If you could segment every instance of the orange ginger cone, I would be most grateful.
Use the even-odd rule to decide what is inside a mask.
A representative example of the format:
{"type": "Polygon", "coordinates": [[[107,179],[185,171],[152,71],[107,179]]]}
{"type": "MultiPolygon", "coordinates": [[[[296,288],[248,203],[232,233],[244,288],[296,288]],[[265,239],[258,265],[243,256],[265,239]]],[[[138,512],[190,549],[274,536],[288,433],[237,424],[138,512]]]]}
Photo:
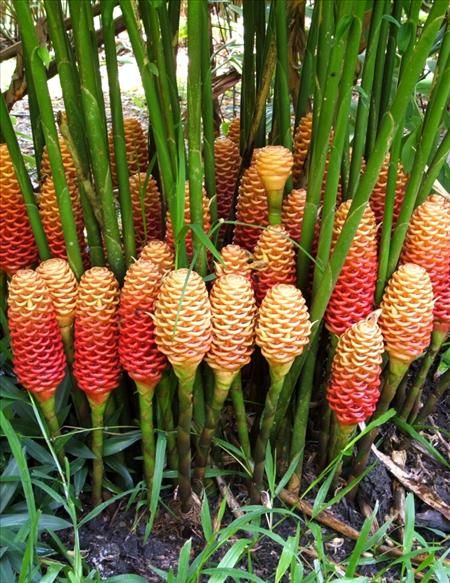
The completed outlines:
{"type": "Polygon", "coordinates": [[[235,244],[229,244],[221,249],[220,255],[221,253],[222,262],[215,262],[215,270],[218,277],[231,274],[241,275],[245,277],[250,281],[252,280],[251,274],[252,272],[252,268],[251,263],[252,257],[249,251],[235,244]]]}
{"type": "Polygon", "coordinates": [[[179,460],[179,487],[182,511],[187,513],[192,505],[192,494],[190,476],[191,457],[190,436],[192,417],[192,394],[196,371],[198,366],[209,349],[212,341],[211,310],[206,286],[199,275],[186,269],[180,269],[172,272],[164,278],[155,306],[155,328],[156,342],[159,349],[169,360],[179,381],[179,423],[177,437],[179,460]]]}
{"type": "Polygon", "coordinates": [[[256,244],[261,233],[261,228],[268,226],[268,203],[265,188],[253,163],[244,173],[240,183],[236,211],[236,220],[239,224],[235,226],[233,242],[238,245],[252,252],[256,244]]]}
{"type": "Polygon", "coordinates": [[[300,291],[292,285],[278,284],[270,289],[260,305],[256,327],[256,342],[269,365],[271,382],[260,424],[260,429],[255,446],[254,457],[255,466],[253,477],[254,493],[253,497],[256,502],[263,485],[265,455],[278,403],[284,380],[296,357],[300,356],[309,340],[311,325],[305,301],[300,291]]]}
{"type": "Polygon", "coordinates": [[[141,172],[131,176],[129,182],[134,224],[137,254],[139,254],[147,241],[154,239],[160,239],[162,236],[162,219],[161,196],[156,182],[151,175],[147,178],[146,174],[141,172]]]}
{"type": "Polygon", "coordinates": [[[44,281],[36,271],[25,269],[18,270],[12,278],[9,286],[8,305],[8,319],[10,331],[14,369],[20,383],[29,391],[35,395],[46,418],[52,437],[59,435],[59,427],[55,407],[55,394],[58,386],[64,378],[66,363],[62,339],[58,327],[55,311],[44,281]]]}
{"type": "MultiPolygon", "coordinates": [[[[355,323],[364,318],[373,310],[378,265],[377,258],[377,231],[374,214],[368,205],[357,230],[327,307],[325,315],[325,326],[332,334],[339,336],[355,323]]],[[[335,215],[335,222],[333,232],[331,251],[333,251],[347,217],[352,201],[348,200],[341,204],[335,215]]]]}
{"type": "Polygon", "coordinates": [[[75,352],[73,372],[79,387],[87,396],[92,410],[92,450],[95,455],[93,470],[92,496],[94,504],[98,504],[102,497],[102,486],[104,469],[102,457],[103,453],[103,428],[105,407],[110,394],[119,384],[121,370],[119,358],[119,320],[118,316],[119,288],[113,273],[104,267],[93,267],[84,273],[79,284],[75,324],[75,339],[74,344],[75,352]]]}
{"type": "MultiPolygon", "coordinates": [[[[203,220],[203,229],[207,234],[211,227],[211,219],[209,207],[209,200],[204,189],[203,190],[203,211],[204,215],[203,220]]],[[[175,247],[175,239],[173,231],[172,222],[169,211],[166,213],[166,242],[173,250],[175,247]]],[[[185,224],[190,224],[191,221],[190,210],[189,183],[187,181],[185,186],[184,213],[184,220],[185,224]]],[[[192,234],[190,230],[185,237],[186,250],[188,257],[191,257],[193,252],[192,234]]]]}
{"type": "MultiPolygon", "coordinates": [[[[52,177],[47,177],[42,184],[40,191],[39,202],[39,211],[42,223],[52,255],[57,258],[67,259],[67,255],[64,238],[64,234],[61,222],[56,191],[52,177]]],[[[72,209],[76,225],[79,244],[83,255],[86,257],[85,248],[83,215],[79,198],[78,191],[75,187],[69,187],[72,209]]]]}
{"type": "Polygon", "coordinates": [[[312,113],[310,112],[300,119],[300,121],[296,129],[294,137],[293,152],[293,160],[294,160],[292,173],[295,186],[300,186],[301,178],[304,173],[304,167],[311,143],[312,135],[312,124],[313,122],[312,113]]]}
{"type": "Polygon", "coordinates": [[[306,191],[303,189],[293,189],[290,193],[284,200],[282,208],[282,223],[288,233],[290,238],[297,242],[300,241],[303,218],[306,201],[306,191]]]}
{"type": "Polygon", "coordinates": [[[174,264],[175,258],[172,250],[166,242],[157,240],[152,240],[147,243],[142,250],[139,258],[140,260],[149,261],[159,268],[158,269],[164,274],[174,269],[174,264]]]}
{"type": "Polygon", "coordinates": [[[9,152],[6,144],[0,144],[0,269],[11,275],[20,269],[29,267],[38,260],[38,252],[22,195],[9,152]]]}
{"type": "MultiPolygon", "coordinates": [[[[389,170],[389,160],[386,160],[380,171],[378,178],[370,198],[370,204],[378,224],[383,221],[385,202],[389,170]]],[[[397,172],[394,207],[392,228],[395,227],[401,208],[405,192],[408,179],[404,172],[402,165],[399,163],[397,172]]]]}
{"type": "Polygon", "coordinates": [[[236,183],[238,177],[240,165],[240,157],[239,148],[231,139],[224,137],[220,137],[215,139],[214,147],[215,167],[216,189],[218,217],[227,220],[230,215],[236,183]]]}
{"type": "Polygon", "coordinates": [[[254,273],[255,291],[258,305],[263,299],[270,288],[279,283],[294,284],[296,279],[295,262],[295,254],[292,242],[289,238],[284,227],[280,225],[273,225],[262,231],[255,249],[254,254],[255,262],[261,263],[261,267],[254,273]]]}
{"type": "MultiPolygon", "coordinates": [[[[70,188],[75,188],[77,185],[77,173],[75,163],[71,154],[68,146],[64,138],[59,137],[59,145],[67,183],[70,188]]],[[[42,183],[47,177],[52,178],[52,173],[46,145],[44,147],[41,162],[40,172],[41,174],[40,178],[42,183]]]]}
{"type": "Polygon", "coordinates": [[[283,193],[286,182],[292,170],[293,162],[293,155],[288,149],[282,146],[266,146],[258,151],[256,156],[255,165],[267,194],[269,211],[269,224],[273,225],[277,225],[281,223],[281,214],[283,198],[283,193]]]}
{"type": "Polygon", "coordinates": [[[240,144],[240,117],[236,117],[231,120],[231,121],[229,125],[227,136],[230,140],[234,142],[239,148],[240,144]]]}
{"type": "Polygon", "coordinates": [[[45,283],[54,307],[59,328],[62,336],[67,358],[70,364],[73,359],[73,325],[75,314],[78,290],[78,283],[67,261],[59,258],[52,258],[41,263],[36,270],[45,283]]]}
{"type": "MultiPolygon", "coordinates": [[[[134,174],[141,172],[145,173],[148,165],[148,140],[147,135],[138,119],[131,117],[123,119],[125,143],[127,155],[127,160],[129,173],[130,177],[134,174]]],[[[108,138],[110,159],[111,173],[113,186],[117,187],[117,174],[113,138],[113,132],[111,128],[108,134],[108,138]]]]}
{"type": "Polygon", "coordinates": [[[162,274],[160,270],[150,262],[141,260],[129,266],[121,294],[119,314],[120,314],[120,328],[119,351],[121,364],[135,382],[138,391],[140,410],[140,421],[145,472],[149,501],[151,496],[155,461],[155,448],[153,422],[153,398],[155,389],[162,376],[167,364],[166,357],[158,350],[155,339],[155,329],[153,318],[154,304],[161,284],[162,274]]]}
{"type": "Polygon", "coordinates": [[[198,443],[197,466],[196,476],[199,480],[203,481],[211,444],[220,416],[221,411],[229,392],[232,383],[242,367],[249,363],[254,347],[254,333],[256,310],[256,304],[250,281],[241,275],[231,274],[219,277],[213,285],[210,296],[212,321],[212,343],[205,360],[213,370],[215,381],[214,390],[210,400],[207,405],[206,421],[198,443]]]}

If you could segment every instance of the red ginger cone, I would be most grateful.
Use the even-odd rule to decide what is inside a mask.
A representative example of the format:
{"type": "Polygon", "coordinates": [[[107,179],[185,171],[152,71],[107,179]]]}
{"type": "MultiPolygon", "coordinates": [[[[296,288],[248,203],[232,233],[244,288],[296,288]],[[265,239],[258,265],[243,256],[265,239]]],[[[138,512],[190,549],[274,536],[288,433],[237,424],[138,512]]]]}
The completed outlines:
{"type": "MultiPolygon", "coordinates": [[[[130,177],[134,174],[141,172],[145,173],[148,165],[148,142],[147,135],[138,119],[130,117],[123,119],[125,143],[127,155],[127,160],[129,173],[130,177]]],[[[117,174],[113,138],[113,132],[111,128],[108,134],[109,151],[112,181],[114,186],[117,186],[117,174]]]]}
{"type": "Polygon", "coordinates": [[[266,227],[268,224],[268,203],[265,188],[253,163],[244,173],[240,182],[236,213],[236,220],[244,225],[237,224],[235,228],[233,242],[238,245],[252,252],[254,249],[262,230],[257,227],[266,227]],[[246,225],[255,225],[253,226],[244,226],[246,225]]]}
{"type": "Polygon", "coordinates": [[[304,172],[305,161],[308,154],[312,136],[312,121],[313,123],[312,113],[310,112],[301,118],[294,135],[293,154],[294,163],[292,172],[294,183],[296,186],[300,184],[301,177],[304,172]]]}
{"type": "MultiPolygon", "coordinates": [[[[374,215],[371,209],[367,206],[351,245],[343,267],[329,301],[325,315],[325,324],[328,330],[338,336],[345,332],[352,325],[368,315],[373,309],[377,272],[377,231],[374,215]]],[[[336,244],[348,214],[351,204],[351,199],[341,204],[336,213],[332,244],[332,252],[336,244]]]]}
{"type": "Polygon", "coordinates": [[[232,141],[239,147],[240,145],[240,117],[236,117],[231,120],[231,121],[229,125],[227,137],[232,141]]]}
{"type": "Polygon", "coordinates": [[[289,237],[295,241],[299,241],[301,236],[301,232],[306,201],[306,191],[303,189],[293,189],[290,193],[284,200],[282,208],[282,223],[289,235],[289,237]]]}
{"type": "Polygon", "coordinates": [[[215,140],[214,147],[215,166],[216,188],[218,218],[228,219],[230,214],[237,178],[239,173],[240,159],[239,147],[231,139],[224,137],[220,137],[215,140]]]}
{"type": "Polygon", "coordinates": [[[8,316],[14,365],[14,369],[21,384],[36,396],[41,403],[53,399],[58,385],[64,378],[66,363],[61,335],[59,331],[56,315],[51,299],[44,282],[37,272],[30,270],[19,270],[12,278],[9,286],[8,305],[8,316]]]}
{"type": "Polygon", "coordinates": [[[230,274],[242,275],[251,281],[252,268],[251,263],[252,257],[249,251],[235,244],[231,244],[221,248],[221,256],[223,263],[215,262],[215,268],[217,276],[220,277],[230,274]]]}
{"type": "Polygon", "coordinates": [[[331,369],[331,376],[327,394],[327,399],[331,409],[335,412],[338,424],[352,426],[368,419],[375,410],[380,394],[382,356],[384,351],[383,337],[377,322],[380,311],[370,314],[367,318],[356,323],[346,330],[339,339],[331,369]]]}
{"type": "Polygon", "coordinates": [[[105,267],[93,267],[84,273],[79,285],[75,325],[75,357],[73,369],[74,375],[80,388],[85,392],[91,403],[101,404],[105,402],[110,392],[118,387],[121,370],[119,360],[119,324],[118,319],[119,287],[114,275],[105,267]]]}
{"type": "Polygon", "coordinates": [[[260,262],[264,266],[256,272],[254,276],[256,297],[258,304],[262,301],[266,294],[277,283],[294,284],[296,279],[295,254],[292,242],[289,238],[283,226],[279,225],[272,225],[262,232],[255,248],[254,257],[255,261],[260,262]]]}
{"type": "Polygon", "coordinates": [[[157,240],[152,240],[145,245],[140,255],[140,260],[148,261],[152,263],[164,274],[174,269],[174,264],[175,260],[173,252],[169,245],[166,242],[157,240]]]}
{"type": "Polygon", "coordinates": [[[0,269],[11,275],[20,269],[29,267],[38,260],[38,252],[22,195],[9,152],[6,144],[0,144],[0,269]]]}
{"type": "Polygon", "coordinates": [[[162,275],[159,269],[150,262],[140,260],[130,266],[126,275],[120,301],[120,330],[119,351],[121,364],[133,380],[148,386],[153,386],[158,383],[166,366],[166,358],[157,348],[155,337],[155,328],[152,316],[155,302],[161,283],[162,275]]]}
{"type": "Polygon", "coordinates": [[[130,192],[132,205],[136,244],[137,253],[139,254],[147,241],[154,239],[160,239],[162,236],[162,220],[161,197],[157,184],[152,176],[147,177],[145,173],[141,172],[130,177],[130,192]]]}
{"type": "Polygon", "coordinates": [[[450,262],[447,273],[447,282],[446,286],[442,288],[435,302],[434,309],[434,329],[446,335],[447,335],[450,330],[450,262]]]}
{"type": "Polygon", "coordinates": [[[448,286],[449,278],[450,248],[450,206],[442,196],[432,195],[423,203],[415,209],[410,221],[401,257],[401,263],[413,263],[426,269],[430,277],[436,302],[435,307],[439,312],[439,298],[448,286]]]}
{"type": "MultiPolygon", "coordinates": [[[[370,201],[370,205],[375,215],[377,225],[383,221],[386,194],[389,170],[389,160],[386,160],[382,168],[381,168],[379,176],[371,195],[370,201]]],[[[395,197],[393,217],[393,228],[395,227],[402,205],[408,179],[404,172],[402,165],[399,163],[398,168],[396,182],[395,197]]]]}

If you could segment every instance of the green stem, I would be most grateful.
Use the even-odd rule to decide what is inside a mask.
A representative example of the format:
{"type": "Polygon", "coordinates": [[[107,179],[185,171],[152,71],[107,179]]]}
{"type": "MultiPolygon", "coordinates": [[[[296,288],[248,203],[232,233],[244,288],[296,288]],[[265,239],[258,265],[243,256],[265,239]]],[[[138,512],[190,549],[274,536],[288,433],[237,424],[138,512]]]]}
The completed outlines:
{"type": "Polygon", "coordinates": [[[279,399],[282,389],[285,377],[291,367],[292,362],[280,365],[270,365],[270,372],[271,384],[265,402],[264,408],[260,422],[260,430],[256,442],[254,452],[254,469],[252,481],[253,483],[253,491],[252,496],[255,503],[259,502],[260,493],[263,487],[266,450],[269,440],[279,399]]]}
{"type": "MultiPolygon", "coordinates": [[[[39,404],[41,410],[45,417],[50,434],[52,440],[60,436],[60,427],[57,415],[55,403],[55,395],[45,400],[41,400],[37,397],[39,404]]],[[[61,452],[63,456],[63,452],[61,452]]]]}
{"type": "Polygon", "coordinates": [[[193,389],[197,364],[188,366],[174,365],[174,371],[179,381],[178,397],[179,405],[179,413],[177,433],[178,461],[178,471],[179,493],[181,504],[181,509],[184,513],[189,512],[193,503],[191,483],[191,441],[190,434],[192,422],[193,407],[192,403],[193,389]]]}
{"type": "MultiPolygon", "coordinates": [[[[45,140],[42,128],[41,118],[37,99],[36,90],[31,70],[30,64],[25,61],[25,78],[27,84],[28,92],[29,115],[30,119],[32,134],[36,167],[39,179],[41,179],[40,174],[42,155],[45,144],[45,140]]],[[[25,52],[25,60],[27,61],[25,52]]]]}
{"type": "Polygon", "coordinates": [[[175,434],[176,429],[173,416],[172,407],[173,396],[174,394],[173,388],[174,388],[168,373],[165,373],[159,383],[156,392],[156,396],[161,416],[163,426],[166,433],[167,441],[167,457],[170,468],[174,470],[178,469],[178,461],[177,446],[175,434]]]}
{"type": "Polygon", "coordinates": [[[448,129],[445,135],[435,154],[423,179],[417,196],[416,205],[417,206],[423,203],[429,195],[432,189],[434,181],[436,180],[443,166],[447,159],[448,153],[450,150],[450,132],[448,129]]]}
{"type": "Polygon", "coordinates": [[[155,467],[155,446],[153,420],[153,398],[155,391],[156,383],[149,385],[136,381],[136,386],[138,391],[140,415],[140,425],[142,437],[142,445],[144,464],[144,470],[147,488],[147,499],[150,504],[152,490],[153,478],[155,467]]]}
{"type": "Polygon", "coordinates": [[[417,424],[423,422],[433,411],[436,405],[441,398],[450,387],[450,369],[449,369],[440,376],[437,385],[434,389],[432,393],[426,402],[420,410],[417,416],[412,422],[417,424]]]}
{"type": "Polygon", "coordinates": [[[51,254],[43,227],[40,218],[31,182],[18,144],[17,137],[14,131],[5,101],[3,96],[0,97],[0,124],[4,138],[5,138],[20,188],[22,193],[30,223],[39,253],[40,259],[43,261],[50,258],[51,254]]]}
{"type": "Polygon", "coordinates": [[[236,422],[240,445],[247,461],[251,460],[251,449],[249,436],[248,423],[242,387],[241,376],[239,372],[232,383],[230,392],[236,418],[236,422]]]}
{"type": "Polygon", "coordinates": [[[400,414],[400,417],[405,420],[408,420],[416,405],[420,400],[424,384],[435,359],[447,337],[447,333],[439,330],[435,330],[432,335],[430,347],[422,360],[421,366],[413,385],[410,389],[400,414]]]}
{"type": "MultiPolygon", "coordinates": [[[[330,448],[330,454],[329,458],[331,462],[339,456],[351,438],[357,425],[343,425],[337,421],[333,413],[333,433],[330,448]]],[[[333,482],[336,484],[342,472],[342,458],[335,472],[333,482]]]]}
{"type": "Polygon", "coordinates": [[[240,144],[241,152],[243,152],[248,141],[252,117],[255,107],[255,67],[254,50],[255,28],[255,2],[244,2],[242,11],[243,21],[243,37],[244,47],[242,69],[241,101],[240,104],[240,144]]]}
{"type": "Polygon", "coordinates": [[[280,143],[288,149],[292,150],[291,110],[289,86],[288,79],[288,42],[287,23],[286,0],[275,0],[275,20],[277,51],[277,90],[276,95],[279,107],[279,125],[278,129],[280,137],[280,143]]]}
{"type": "Polygon", "coordinates": [[[320,3],[315,3],[313,9],[310,28],[308,32],[307,44],[306,47],[300,75],[299,91],[296,109],[295,128],[300,120],[308,111],[309,100],[311,93],[311,88],[313,84],[315,65],[315,55],[317,43],[319,26],[319,17],[320,3]]]}
{"type": "Polygon", "coordinates": [[[267,197],[269,208],[269,215],[268,217],[270,225],[277,225],[282,223],[282,217],[281,219],[282,212],[283,194],[283,190],[277,191],[278,190],[267,191],[267,197]]]}
{"type": "Polygon", "coordinates": [[[323,383],[319,392],[319,395],[323,401],[321,408],[321,418],[322,416],[321,428],[319,438],[319,467],[323,468],[326,464],[329,457],[328,453],[330,436],[331,424],[332,415],[326,396],[328,386],[330,379],[331,368],[336,350],[339,337],[331,333],[330,336],[330,344],[328,354],[327,366],[323,383]]]}
{"type": "Polygon", "coordinates": [[[103,454],[104,438],[104,419],[105,409],[108,401],[109,393],[104,401],[98,403],[88,398],[91,409],[92,431],[92,441],[91,448],[95,457],[93,461],[92,488],[92,502],[95,507],[102,502],[102,491],[104,472],[103,454]]]}
{"type": "Polygon", "coordinates": [[[214,370],[215,383],[212,398],[207,405],[207,411],[205,425],[199,439],[197,450],[197,465],[195,475],[196,479],[202,482],[204,481],[206,465],[207,465],[210,447],[220,418],[220,414],[230,389],[230,387],[237,373],[231,373],[227,371],[214,370]]]}

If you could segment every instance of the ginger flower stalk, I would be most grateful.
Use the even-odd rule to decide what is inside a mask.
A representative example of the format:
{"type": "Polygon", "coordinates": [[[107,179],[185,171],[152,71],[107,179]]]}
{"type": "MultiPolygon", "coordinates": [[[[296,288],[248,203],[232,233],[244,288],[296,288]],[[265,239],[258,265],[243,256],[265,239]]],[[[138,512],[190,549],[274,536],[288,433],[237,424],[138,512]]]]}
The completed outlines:
{"type": "Polygon", "coordinates": [[[206,361],[213,370],[215,381],[213,393],[207,405],[206,421],[198,443],[197,466],[196,477],[203,482],[210,447],[220,416],[221,411],[230,389],[232,383],[242,367],[249,363],[254,347],[254,334],[256,311],[256,305],[251,283],[243,275],[229,274],[218,278],[213,285],[210,296],[212,324],[212,344],[206,356],[206,361]]]}
{"type": "Polygon", "coordinates": [[[291,172],[293,164],[293,157],[291,152],[286,148],[282,146],[266,146],[258,152],[255,163],[257,171],[263,183],[267,194],[269,210],[269,224],[276,225],[281,223],[281,210],[283,198],[283,191],[287,180],[291,172]]]}
{"type": "Polygon", "coordinates": [[[92,449],[95,456],[93,474],[92,496],[94,504],[101,503],[104,467],[103,466],[103,428],[105,407],[110,394],[119,384],[121,370],[119,358],[119,319],[118,315],[119,299],[119,287],[113,273],[104,267],[93,267],[84,273],[79,284],[76,310],[73,373],[80,389],[85,392],[91,407],[92,421],[92,449]]]}
{"type": "Polygon", "coordinates": [[[190,437],[193,410],[192,405],[192,394],[196,371],[200,363],[209,349],[212,341],[211,308],[205,284],[199,275],[186,269],[178,269],[168,274],[163,280],[158,298],[155,304],[155,335],[158,348],[169,360],[179,381],[179,425],[177,439],[179,458],[179,488],[182,510],[187,513],[192,505],[192,493],[190,475],[191,458],[190,437]]]}
{"type": "Polygon", "coordinates": [[[167,364],[166,358],[157,348],[155,337],[155,328],[153,320],[154,305],[161,283],[162,275],[160,270],[150,262],[140,260],[130,266],[127,272],[121,294],[119,312],[120,324],[119,352],[121,364],[135,382],[138,391],[140,411],[140,421],[145,474],[148,490],[148,500],[151,496],[155,461],[155,448],[153,424],[153,398],[156,387],[160,380],[167,364]]]}
{"type": "Polygon", "coordinates": [[[61,335],[59,331],[55,310],[44,281],[37,272],[27,269],[16,271],[9,284],[8,307],[8,319],[10,331],[14,370],[20,383],[36,397],[47,421],[52,437],[59,435],[59,426],[56,414],[55,403],[55,394],[58,386],[65,376],[66,360],[61,335]]]}
{"type": "Polygon", "coordinates": [[[38,252],[19,184],[17,180],[13,164],[6,144],[0,144],[0,270],[5,271],[8,275],[12,275],[20,269],[31,267],[38,260],[38,252]]]}
{"type": "Polygon", "coordinates": [[[254,494],[255,501],[263,485],[265,453],[284,380],[296,357],[301,355],[309,340],[311,325],[305,301],[300,291],[292,285],[277,284],[268,291],[259,309],[256,327],[256,342],[269,365],[271,382],[260,423],[260,429],[255,446],[254,457],[255,466],[253,477],[253,483],[256,490],[254,494]]]}

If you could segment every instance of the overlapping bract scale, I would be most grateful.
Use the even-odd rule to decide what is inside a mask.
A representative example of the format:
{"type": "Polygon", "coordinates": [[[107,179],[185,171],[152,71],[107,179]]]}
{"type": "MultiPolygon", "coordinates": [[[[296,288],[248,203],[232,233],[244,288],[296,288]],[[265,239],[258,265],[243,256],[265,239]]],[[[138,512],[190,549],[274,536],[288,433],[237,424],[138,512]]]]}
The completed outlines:
{"type": "Polygon", "coordinates": [[[147,177],[146,173],[140,172],[131,176],[129,181],[136,243],[137,254],[139,254],[147,241],[154,239],[160,239],[162,236],[162,220],[161,197],[157,183],[152,176],[147,177]]]}
{"type": "Polygon", "coordinates": [[[78,283],[67,261],[59,258],[52,258],[41,263],[36,270],[45,283],[47,289],[52,301],[55,311],[58,323],[61,328],[72,325],[75,316],[78,288],[78,283]]]}
{"type": "MultiPolygon", "coordinates": [[[[378,176],[378,178],[370,198],[370,204],[376,218],[377,224],[383,221],[389,170],[389,161],[387,160],[382,167],[378,176]]],[[[393,227],[395,227],[402,206],[408,178],[404,172],[402,165],[399,162],[397,173],[395,191],[395,197],[393,215],[393,227]]]]}
{"type": "Polygon", "coordinates": [[[292,171],[294,183],[296,186],[300,184],[301,177],[304,172],[305,161],[308,154],[312,136],[312,124],[313,122],[312,113],[308,113],[302,118],[297,126],[294,137],[293,152],[293,158],[294,162],[292,171]]]}
{"type": "Polygon", "coordinates": [[[299,241],[300,239],[304,213],[306,202],[306,191],[303,189],[293,189],[285,199],[282,208],[282,223],[291,238],[295,241],[299,241]]]}
{"type": "Polygon", "coordinates": [[[229,244],[221,249],[221,253],[222,263],[217,261],[215,264],[216,273],[218,277],[230,274],[242,275],[243,276],[250,280],[252,271],[251,262],[252,257],[249,251],[235,244],[229,244]]]}
{"type": "Polygon", "coordinates": [[[231,120],[231,121],[229,125],[227,137],[231,140],[239,147],[240,143],[240,117],[236,117],[231,120]]]}
{"type": "Polygon", "coordinates": [[[266,191],[254,164],[252,164],[244,173],[241,179],[236,210],[236,221],[242,224],[236,224],[234,232],[233,242],[238,245],[252,252],[259,238],[262,228],[268,226],[268,205],[266,191]]]}
{"type": "MultiPolygon", "coordinates": [[[[131,117],[128,117],[123,120],[125,144],[129,174],[130,176],[137,173],[141,172],[145,173],[148,165],[148,144],[147,136],[139,120],[131,117]]],[[[113,137],[113,132],[111,128],[108,135],[110,162],[112,180],[114,186],[117,186],[117,171],[114,148],[113,137]]]]}
{"type": "Polygon", "coordinates": [[[220,137],[215,140],[214,147],[215,169],[217,208],[219,218],[228,219],[230,214],[240,165],[240,154],[238,145],[230,139],[225,137],[220,137]]]}

